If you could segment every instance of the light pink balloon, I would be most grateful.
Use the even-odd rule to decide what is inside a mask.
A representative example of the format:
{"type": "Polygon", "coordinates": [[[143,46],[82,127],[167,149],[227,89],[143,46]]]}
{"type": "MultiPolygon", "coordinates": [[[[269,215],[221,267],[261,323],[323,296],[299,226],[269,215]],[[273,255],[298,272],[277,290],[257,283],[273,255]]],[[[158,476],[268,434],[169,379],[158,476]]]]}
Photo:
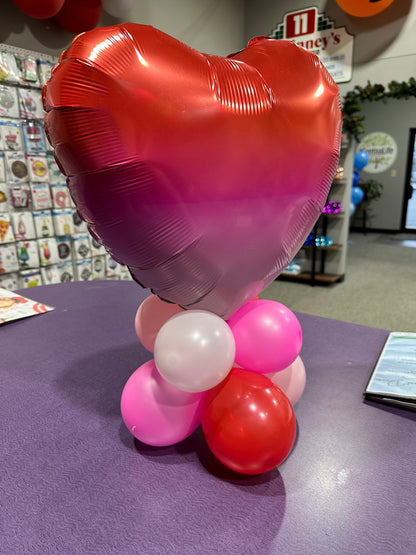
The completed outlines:
{"type": "Polygon", "coordinates": [[[292,364],[299,354],[302,346],[302,332],[300,324],[293,312],[282,304],[271,300],[255,300],[246,304],[229,319],[228,323],[234,335],[236,350],[235,363],[248,370],[264,373],[272,373],[280,371],[292,364]]]}
{"type": "Polygon", "coordinates": [[[164,380],[157,370],[153,359],[138,368],[130,377],[123,390],[121,398],[121,413],[126,426],[135,437],[144,443],[155,446],[165,446],[172,445],[183,440],[193,433],[201,421],[202,406],[205,393],[190,393],[179,390],[164,380]]]}
{"type": "Polygon", "coordinates": [[[151,352],[153,352],[155,339],[160,329],[167,320],[178,313],[185,311],[176,304],[165,302],[155,295],[150,295],[140,306],[137,311],[135,318],[135,330],[137,335],[143,346],[151,352]]]}
{"type": "Polygon", "coordinates": [[[299,355],[294,362],[290,366],[283,370],[272,374],[267,375],[277,386],[281,388],[286,395],[293,406],[298,402],[302,395],[306,384],[306,374],[304,364],[299,355]]]}

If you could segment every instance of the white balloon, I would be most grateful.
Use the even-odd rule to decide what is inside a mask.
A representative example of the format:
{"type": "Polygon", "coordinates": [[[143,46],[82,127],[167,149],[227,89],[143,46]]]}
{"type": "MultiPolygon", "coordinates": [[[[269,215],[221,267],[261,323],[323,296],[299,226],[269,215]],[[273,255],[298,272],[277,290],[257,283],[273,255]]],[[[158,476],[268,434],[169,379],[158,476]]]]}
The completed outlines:
{"type": "Polygon", "coordinates": [[[157,335],[154,346],[154,359],[157,368],[164,379],[179,389],[189,392],[200,392],[209,390],[221,382],[229,373],[233,365],[235,357],[235,343],[233,334],[227,323],[220,317],[208,311],[196,310],[189,310],[173,316],[162,326],[157,335]]]}
{"type": "Polygon", "coordinates": [[[120,18],[126,18],[130,13],[133,4],[133,0],[102,0],[102,6],[103,10],[113,17],[120,18]]]}

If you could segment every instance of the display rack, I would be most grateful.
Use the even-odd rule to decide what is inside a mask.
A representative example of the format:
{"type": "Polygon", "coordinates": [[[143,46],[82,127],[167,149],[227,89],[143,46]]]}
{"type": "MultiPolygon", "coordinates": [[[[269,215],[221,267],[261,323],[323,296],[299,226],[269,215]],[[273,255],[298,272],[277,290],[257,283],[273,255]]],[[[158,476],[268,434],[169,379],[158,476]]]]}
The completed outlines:
{"type": "Polygon", "coordinates": [[[349,229],[354,145],[350,142],[342,141],[339,164],[339,168],[342,168],[341,177],[334,179],[332,183],[328,197],[328,201],[336,201],[341,203],[342,209],[338,214],[322,214],[318,220],[313,230],[313,245],[304,245],[301,249],[302,255],[298,273],[283,271],[277,279],[296,281],[308,283],[312,285],[327,285],[343,281],[345,277],[349,229]],[[317,246],[315,238],[319,235],[332,238],[332,246],[317,246]]]}
{"type": "Polygon", "coordinates": [[[42,103],[41,88],[50,76],[51,69],[57,61],[56,57],[0,43],[0,287],[12,290],[44,284],[99,279],[131,279],[128,269],[116,263],[106,252],[104,247],[90,237],[86,224],[80,218],[68,192],[66,181],[54,159],[53,150],[44,132],[44,112],[42,103]]]}

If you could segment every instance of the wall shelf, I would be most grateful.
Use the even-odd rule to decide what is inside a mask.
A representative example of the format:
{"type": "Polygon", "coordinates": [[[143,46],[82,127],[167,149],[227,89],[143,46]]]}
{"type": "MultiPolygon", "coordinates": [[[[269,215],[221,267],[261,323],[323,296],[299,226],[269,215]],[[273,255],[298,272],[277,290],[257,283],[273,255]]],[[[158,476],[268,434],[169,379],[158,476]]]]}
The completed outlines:
{"type": "Polygon", "coordinates": [[[343,281],[346,273],[346,263],[350,218],[351,193],[353,170],[353,161],[356,142],[352,141],[347,144],[342,144],[340,153],[339,164],[343,169],[343,177],[334,179],[329,192],[328,201],[340,202],[342,207],[340,212],[333,214],[322,213],[313,229],[314,241],[317,236],[330,237],[334,243],[330,246],[305,245],[300,249],[303,254],[304,262],[299,265],[300,269],[298,273],[284,270],[277,279],[292,280],[312,284],[327,285],[343,281]]]}

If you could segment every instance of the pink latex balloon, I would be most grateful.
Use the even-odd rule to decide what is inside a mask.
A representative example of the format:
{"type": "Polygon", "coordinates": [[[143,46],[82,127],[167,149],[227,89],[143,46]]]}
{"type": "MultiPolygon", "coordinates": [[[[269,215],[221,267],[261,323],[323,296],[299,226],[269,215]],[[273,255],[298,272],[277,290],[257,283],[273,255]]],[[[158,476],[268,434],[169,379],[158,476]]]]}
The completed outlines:
{"type": "Polygon", "coordinates": [[[276,373],[267,375],[272,381],[276,385],[281,388],[286,395],[293,406],[296,404],[303,394],[306,382],[306,374],[304,364],[301,358],[298,356],[294,362],[287,368],[276,373]]]}
{"type": "Polygon", "coordinates": [[[43,91],[47,133],[78,210],[94,238],[103,244],[114,259],[128,266],[135,280],[162,298],[188,308],[209,310],[226,319],[260,292],[288,265],[303,243],[323,210],[338,162],[342,121],[338,87],[316,55],[291,42],[263,37],[251,40],[243,51],[223,57],[200,53],[151,26],[128,23],[111,27],[98,28],[78,36],[61,57],[43,91]]]}
{"type": "Polygon", "coordinates": [[[144,443],[155,446],[169,446],[181,441],[191,435],[201,422],[202,405],[205,393],[187,393],[176,388],[165,381],[157,370],[152,359],[140,367],[134,372],[125,385],[121,398],[121,413],[126,426],[135,437],[144,443]]]}
{"type": "Polygon", "coordinates": [[[153,353],[156,336],[160,329],[167,320],[176,314],[185,311],[176,304],[165,302],[155,295],[152,295],[143,301],[136,313],[135,320],[135,330],[137,335],[143,346],[153,353]]]}
{"type": "Polygon", "coordinates": [[[272,373],[282,370],[292,364],[299,354],[302,346],[302,331],[298,320],[292,311],[282,304],[272,300],[255,300],[246,304],[229,319],[228,323],[234,335],[236,350],[235,362],[243,368],[261,373],[272,373]]]}

